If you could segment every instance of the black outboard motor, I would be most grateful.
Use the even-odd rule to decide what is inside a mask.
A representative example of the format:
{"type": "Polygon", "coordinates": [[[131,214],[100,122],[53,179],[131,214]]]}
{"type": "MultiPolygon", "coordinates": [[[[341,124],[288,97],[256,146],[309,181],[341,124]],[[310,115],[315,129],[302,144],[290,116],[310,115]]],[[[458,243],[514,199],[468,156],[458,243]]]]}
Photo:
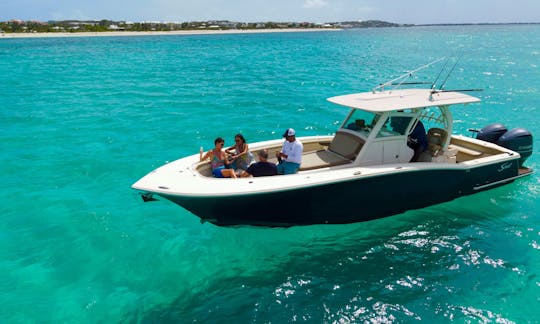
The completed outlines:
{"type": "Polygon", "coordinates": [[[499,123],[495,123],[486,126],[481,129],[478,133],[476,138],[485,141],[493,143],[496,143],[502,135],[506,133],[508,131],[506,127],[503,125],[499,123]]]}
{"type": "Polygon", "coordinates": [[[533,146],[533,139],[532,135],[528,130],[521,128],[515,128],[503,134],[498,140],[496,144],[516,152],[521,155],[519,162],[519,167],[522,167],[526,159],[532,154],[533,146]]]}

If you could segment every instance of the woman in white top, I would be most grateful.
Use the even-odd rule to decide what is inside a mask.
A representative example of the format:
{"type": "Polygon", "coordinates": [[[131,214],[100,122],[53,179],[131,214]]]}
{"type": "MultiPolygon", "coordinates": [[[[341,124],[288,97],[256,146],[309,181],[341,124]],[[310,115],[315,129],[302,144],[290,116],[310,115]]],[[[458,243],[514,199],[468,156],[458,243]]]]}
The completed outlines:
{"type": "Polygon", "coordinates": [[[237,170],[241,169],[242,170],[246,170],[253,161],[253,154],[249,151],[249,147],[245,139],[242,134],[235,134],[235,145],[231,146],[224,151],[231,156],[230,157],[233,161],[232,165],[233,169],[237,170]]]}

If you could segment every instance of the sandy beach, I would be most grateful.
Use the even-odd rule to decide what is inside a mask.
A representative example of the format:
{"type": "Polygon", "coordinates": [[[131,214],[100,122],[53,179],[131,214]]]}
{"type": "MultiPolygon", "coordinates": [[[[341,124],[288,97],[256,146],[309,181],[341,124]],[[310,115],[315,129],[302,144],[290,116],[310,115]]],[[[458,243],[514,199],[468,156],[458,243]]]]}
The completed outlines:
{"type": "Polygon", "coordinates": [[[122,31],[100,32],[81,32],[77,33],[65,32],[37,33],[0,33],[0,39],[17,38],[33,38],[56,37],[95,37],[128,36],[146,36],[169,35],[205,35],[228,34],[243,34],[266,33],[304,32],[337,31],[341,29],[315,28],[308,28],[304,29],[300,28],[293,28],[289,29],[261,29],[239,30],[190,30],[168,31],[122,31]]]}

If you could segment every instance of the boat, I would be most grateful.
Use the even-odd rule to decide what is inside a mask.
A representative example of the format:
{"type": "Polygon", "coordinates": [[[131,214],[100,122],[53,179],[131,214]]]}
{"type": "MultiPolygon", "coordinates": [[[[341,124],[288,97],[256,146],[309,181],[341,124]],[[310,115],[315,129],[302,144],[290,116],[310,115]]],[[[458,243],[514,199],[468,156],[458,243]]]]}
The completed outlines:
{"type": "MultiPolygon", "coordinates": [[[[327,98],[330,102],[349,109],[349,113],[333,135],[298,137],[303,144],[302,165],[296,174],[232,179],[213,178],[209,161],[199,162],[199,154],[185,157],[161,166],[134,183],[131,187],[140,193],[144,201],[152,201],[158,196],[174,202],[200,218],[202,222],[209,222],[219,226],[251,225],[260,226],[286,226],[320,224],[338,224],[368,221],[438,204],[508,184],[533,173],[532,169],[523,165],[532,152],[532,134],[523,128],[507,129],[504,125],[496,123],[472,132],[473,136],[453,134],[453,109],[480,102],[480,98],[470,95],[468,90],[445,90],[441,87],[416,88],[413,82],[404,82],[405,75],[380,85],[368,92],[348,94],[327,98]],[[420,123],[426,131],[427,149],[412,161],[415,152],[411,148],[411,135],[420,123]]],[[[249,144],[254,155],[260,150],[267,149],[271,158],[282,148],[283,138],[249,144]]]]}

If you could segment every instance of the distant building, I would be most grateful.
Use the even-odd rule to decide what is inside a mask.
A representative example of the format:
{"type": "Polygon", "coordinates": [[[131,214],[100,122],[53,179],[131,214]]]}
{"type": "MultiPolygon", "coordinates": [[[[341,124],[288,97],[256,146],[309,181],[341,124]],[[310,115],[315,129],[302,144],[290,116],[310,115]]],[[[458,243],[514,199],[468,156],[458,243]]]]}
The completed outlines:
{"type": "Polygon", "coordinates": [[[108,26],[108,29],[110,30],[117,31],[121,31],[126,29],[123,27],[121,27],[115,24],[112,24],[108,26]]]}

